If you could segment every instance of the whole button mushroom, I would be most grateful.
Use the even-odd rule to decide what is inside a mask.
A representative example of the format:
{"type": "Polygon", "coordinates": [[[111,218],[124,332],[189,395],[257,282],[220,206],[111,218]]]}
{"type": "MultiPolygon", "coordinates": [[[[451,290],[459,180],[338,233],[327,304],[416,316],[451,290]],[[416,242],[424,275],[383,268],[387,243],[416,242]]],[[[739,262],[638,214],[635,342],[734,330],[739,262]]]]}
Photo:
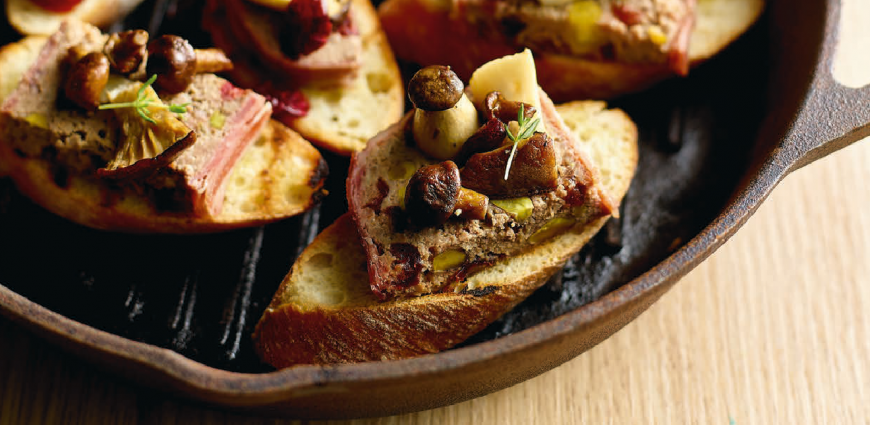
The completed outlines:
{"type": "Polygon", "coordinates": [[[172,35],[162,35],[148,44],[148,58],[146,66],[146,72],[149,76],[157,73],[158,77],[154,84],[155,88],[166,93],[173,94],[184,91],[191,82],[196,71],[196,52],[189,42],[183,38],[172,35]]]}
{"type": "Polygon", "coordinates": [[[154,84],[157,89],[166,93],[173,94],[184,91],[192,81],[195,74],[200,73],[215,73],[230,70],[234,67],[231,61],[221,49],[194,49],[186,39],[173,35],[164,35],[148,43],[148,59],[146,65],[146,72],[149,76],[157,73],[158,77],[154,84]]]}
{"type": "Polygon", "coordinates": [[[447,66],[428,66],[418,71],[409,82],[408,88],[409,98],[416,108],[412,127],[412,131],[417,147],[424,153],[434,158],[442,160],[454,158],[460,151],[465,142],[479,128],[477,111],[471,102],[464,93],[464,86],[456,74],[447,66]]]}
{"type": "Polygon", "coordinates": [[[480,193],[461,187],[459,168],[451,161],[445,161],[440,163],[426,166],[419,168],[409,180],[405,193],[405,209],[412,223],[422,227],[440,225],[446,222],[451,215],[456,215],[471,219],[481,219],[485,217],[488,204],[488,198],[480,193]]]}

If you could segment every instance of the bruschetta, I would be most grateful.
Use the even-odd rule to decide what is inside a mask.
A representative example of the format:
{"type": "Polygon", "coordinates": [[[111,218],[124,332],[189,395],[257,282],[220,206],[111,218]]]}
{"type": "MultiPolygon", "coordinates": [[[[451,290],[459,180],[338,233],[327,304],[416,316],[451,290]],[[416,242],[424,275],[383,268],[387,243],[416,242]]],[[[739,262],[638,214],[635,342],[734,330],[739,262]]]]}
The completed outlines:
{"type": "Polygon", "coordinates": [[[397,57],[420,65],[439,64],[450,65],[463,80],[481,64],[526,47],[534,50],[540,86],[557,102],[579,99],[608,99],[645,89],[667,78],[688,73],[691,68],[714,56],[745,32],[760,16],[764,8],[764,0],[470,0],[387,0],[379,6],[379,16],[397,57]]]}
{"type": "Polygon", "coordinates": [[[270,118],[272,105],[261,94],[240,88],[208,71],[233,66],[219,50],[195,50],[183,38],[167,35],[151,39],[145,31],[136,30],[109,34],[81,21],[67,21],[48,39],[28,38],[3,48],[0,59],[3,68],[21,73],[5,73],[0,84],[6,91],[0,110],[0,167],[24,194],[54,213],[86,226],[116,231],[185,233],[215,231],[266,223],[303,212],[320,198],[328,167],[317,150],[296,133],[270,118]]]}
{"type": "Polygon", "coordinates": [[[619,203],[629,187],[637,162],[637,128],[620,110],[606,110],[603,102],[578,102],[555,107],[535,82],[532,55],[528,50],[487,63],[475,71],[466,90],[447,67],[424,68],[410,80],[408,91],[416,110],[369,142],[365,150],[353,156],[348,185],[349,212],[322,233],[305,249],[283,282],[255,330],[255,346],[263,361],[280,368],[302,363],[334,363],[400,359],[447,349],[476,333],[528,296],[583,246],[618,209],[619,203]],[[459,115],[472,114],[470,136],[444,135],[448,127],[441,127],[431,147],[425,139],[431,118],[455,130],[465,127],[459,115]],[[451,146],[454,139],[463,139],[459,146],[451,146]]]}

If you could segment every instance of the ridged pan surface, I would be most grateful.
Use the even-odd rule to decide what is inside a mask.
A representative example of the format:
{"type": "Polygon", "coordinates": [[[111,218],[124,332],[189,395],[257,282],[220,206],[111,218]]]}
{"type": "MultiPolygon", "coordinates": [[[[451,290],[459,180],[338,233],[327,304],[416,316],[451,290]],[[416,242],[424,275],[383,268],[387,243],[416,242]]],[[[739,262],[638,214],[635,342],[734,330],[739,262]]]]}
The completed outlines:
{"type": "MultiPolygon", "coordinates": [[[[11,181],[0,178],[0,284],[50,310],[85,325],[149,345],[170,349],[196,362],[225,371],[259,374],[273,370],[256,359],[250,337],[256,322],[298,254],[313,237],[347,209],[343,188],[349,159],[326,154],[330,169],[329,194],[319,207],[303,215],[263,227],[199,236],[127,235],[89,229],[68,222],[39,208],[17,193],[11,181]]],[[[720,214],[751,166],[754,141],[770,103],[764,97],[769,76],[768,23],[765,19],[725,52],[693,72],[689,78],[669,81],[650,91],[613,101],[609,106],[622,108],[637,122],[640,138],[640,157],[637,174],[621,209],[621,220],[609,222],[602,232],[558,274],[526,301],[463,346],[491,340],[535,326],[582,306],[625,284],[661,262],[697,234],[720,214]]],[[[132,26],[189,37],[197,47],[208,46],[208,36],[197,29],[199,4],[194,2],[148,1],[116,29],[132,26]]],[[[7,27],[4,41],[15,39],[7,27]]]]}

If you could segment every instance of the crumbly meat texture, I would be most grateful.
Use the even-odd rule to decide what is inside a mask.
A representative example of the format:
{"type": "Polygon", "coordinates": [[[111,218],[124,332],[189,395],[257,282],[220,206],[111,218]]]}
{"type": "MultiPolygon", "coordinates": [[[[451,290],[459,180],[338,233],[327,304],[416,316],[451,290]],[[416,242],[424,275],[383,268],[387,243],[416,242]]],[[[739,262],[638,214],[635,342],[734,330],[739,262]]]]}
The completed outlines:
{"type": "MultiPolygon", "coordinates": [[[[454,216],[441,226],[418,229],[408,227],[401,205],[404,191],[410,177],[418,167],[436,162],[426,157],[407,140],[404,131],[386,131],[369,143],[365,150],[354,156],[348,181],[348,200],[367,255],[371,286],[375,294],[383,298],[414,296],[446,290],[461,290],[463,279],[481,268],[530,247],[529,238],[557,217],[568,219],[568,226],[558,231],[580,228],[590,221],[612,213],[612,200],[597,184],[597,172],[575,137],[570,134],[548,97],[541,91],[542,108],[549,136],[553,139],[559,172],[558,186],[555,190],[530,197],[534,207],[530,217],[519,222],[503,210],[490,203],[485,220],[470,220],[454,216]],[[433,264],[437,255],[451,250],[460,250],[466,255],[461,266],[436,271],[433,264]]],[[[412,112],[396,125],[406,127],[412,118],[412,112]]]]}
{"type": "Polygon", "coordinates": [[[572,2],[554,5],[543,5],[536,1],[522,0],[454,0],[454,16],[463,16],[466,21],[478,27],[482,36],[503,37],[516,46],[530,47],[534,50],[602,61],[615,61],[625,63],[668,63],[673,69],[688,67],[686,58],[690,34],[694,21],[695,0],[603,0],[572,2]]]}
{"type": "MultiPolygon", "coordinates": [[[[113,111],[83,111],[63,98],[62,89],[64,61],[69,49],[76,45],[88,52],[101,50],[106,38],[96,27],[69,20],[47,42],[35,63],[25,74],[22,81],[0,108],[0,132],[19,156],[48,158],[71,175],[89,175],[112,159],[118,141],[122,138],[119,132],[120,126],[113,111]]],[[[197,141],[183,152],[167,167],[161,169],[144,182],[118,182],[132,191],[157,199],[164,208],[204,216],[215,216],[220,213],[225,178],[240,155],[262,130],[271,113],[271,106],[260,94],[237,88],[227,81],[212,74],[195,75],[193,81],[185,91],[162,99],[165,103],[188,104],[187,112],[181,116],[182,122],[197,133],[197,141]],[[220,115],[221,126],[212,125],[212,117],[220,115]]]]}

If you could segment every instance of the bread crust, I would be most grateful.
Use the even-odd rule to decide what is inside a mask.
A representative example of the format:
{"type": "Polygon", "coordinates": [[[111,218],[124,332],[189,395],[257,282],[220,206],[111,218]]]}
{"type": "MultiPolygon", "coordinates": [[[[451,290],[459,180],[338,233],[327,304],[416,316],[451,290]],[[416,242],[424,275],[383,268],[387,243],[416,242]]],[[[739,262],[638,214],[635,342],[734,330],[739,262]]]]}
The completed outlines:
{"type": "MultiPolygon", "coordinates": [[[[451,347],[473,335],[514,307],[544,283],[602,227],[608,217],[597,219],[494,265],[470,277],[467,284],[475,289],[458,292],[445,292],[382,302],[370,291],[365,253],[357,236],[353,219],[348,212],[322,232],[302,253],[282,283],[256,327],[254,335],[255,349],[263,361],[277,368],[283,368],[298,364],[321,364],[392,360],[434,353],[451,347]]],[[[571,113],[572,121],[567,124],[575,134],[594,134],[594,140],[581,139],[594,159],[608,158],[599,162],[604,189],[618,202],[627,191],[637,163],[637,128],[622,111],[604,109],[604,102],[576,102],[556,108],[571,113]]],[[[398,131],[396,125],[389,131],[398,131]]]]}
{"type": "MultiPolygon", "coordinates": [[[[48,210],[74,222],[90,227],[107,230],[140,233],[200,233],[222,231],[272,222],[306,211],[320,199],[327,171],[326,164],[319,151],[297,133],[276,121],[270,119],[258,139],[251,144],[234,165],[227,178],[221,213],[214,217],[194,217],[190,215],[162,210],[151,201],[132,189],[125,189],[92,175],[69,175],[47,159],[19,154],[11,147],[15,144],[0,139],[0,174],[11,178],[20,192],[48,210]]],[[[46,38],[39,36],[30,36],[0,49],[0,67],[6,70],[16,70],[5,73],[0,81],[2,87],[9,85],[14,87],[39,53],[46,38]]]]}
{"type": "Polygon", "coordinates": [[[257,142],[248,148],[231,172],[224,197],[224,208],[216,217],[198,217],[161,210],[151,201],[135,193],[121,189],[95,177],[78,175],[66,176],[52,163],[44,159],[19,157],[6,143],[0,143],[0,163],[6,175],[12,179],[20,192],[42,207],[73,222],[92,228],[129,233],[207,233],[265,224],[304,212],[319,200],[325,177],[325,164],[319,152],[299,135],[276,121],[271,120],[257,142]],[[297,166],[305,163],[304,169],[295,170],[293,176],[282,177],[273,173],[272,168],[297,166]],[[232,184],[233,172],[248,180],[244,186],[232,184]],[[268,157],[268,162],[246,169],[244,164],[258,162],[258,157],[268,157]],[[290,188],[299,192],[291,196],[281,192],[281,188],[290,188]]]}
{"type": "MultiPolygon", "coordinates": [[[[373,295],[369,303],[338,308],[273,303],[266,312],[257,327],[254,337],[258,353],[264,361],[279,369],[296,364],[327,364],[401,359],[445,350],[469,338],[513,308],[539,287],[575,253],[574,246],[583,246],[601,227],[607,218],[600,218],[594,222],[587,224],[581,232],[571,239],[572,249],[562,249],[552,255],[540,257],[541,263],[534,270],[512,276],[509,281],[487,282],[470,291],[437,293],[414,298],[378,303],[373,295]]],[[[352,219],[346,214],[324,231],[311,245],[336,245],[350,233],[355,231],[352,219]]],[[[363,256],[361,250],[357,249],[339,248],[333,255],[356,257],[363,256]]],[[[313,257],[309,254],[299,258],[303,265],[313,257]]],[[[533,251],[522,255],[533,256],[533,251]]],[[[568,242],[560,238],[560,243],[568,242]]]]}
{"type": "Polygon", "coordinates": [[[58,13],[47,11],[27,0],[6,0],[6,7],[7,16],[11,25],[18,31],[25,35],[49,35],[56,31],[61,22],[66,19],[78,19],[99,27],[104,27],[124,17],[144,0],[84,0],[68,13],[58,13]]]}
{"type": "MultiPolygon", "coordinates": [[[[387,0],[379,6],[378,11],[382,24],[397,57],[420,65],[441,64],[450,65],[459,76],[467,80],[473,71],[482,64],[496,58],[515,53],[516,49],[502,42],[482,38],[469,25],[459,24],[451,18],[449,9],[432,0],[387,0]]],[[[537,51],[535,53],[538,82],[555,102],[583,99],[610,99],[626,94],[641,91],[676,74],[665,65],[646,65],[596,61],[537,51]]],[[[696,67],[719,52],[745,32],[760,16],[764,8],[764,0],[708,0],[698,2],[696,22],[688,52],[691,67],[696,67]]]]}

